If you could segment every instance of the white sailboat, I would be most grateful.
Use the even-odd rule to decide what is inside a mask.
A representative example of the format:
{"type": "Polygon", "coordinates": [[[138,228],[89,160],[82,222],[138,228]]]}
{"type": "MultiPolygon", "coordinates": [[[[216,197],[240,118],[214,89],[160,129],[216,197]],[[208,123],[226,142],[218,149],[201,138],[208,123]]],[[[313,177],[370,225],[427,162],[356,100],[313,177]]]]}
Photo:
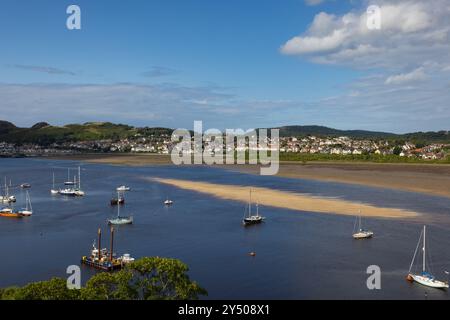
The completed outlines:
{"type": "Polygon", "coordinates": [[[116,191],[122,191],[120,192],[129,191],[132,189],[130,187],[123,185],[118,187],[117,186],[116,191]]]}
{"type": "Polygon", "coordinates": [[[55,175],[53,171],[52,189],[50,191],[52,195],[56,195],[60,193],[60,190],[56,190],[55,187],[55,175]]]}
{"type": "Polygon", "coordinates": [[[81,188],[81,169],[82,168],[78,167],[78,186],[75,188],[69,188],[63,189],[59,191],[59,194],[69,196],[84,196],[85,194],[85,193],[81,188]]]}
{"type": "MultiPolygon", "coordinates": [[[[108,224],[115,225],[119,225],[132,224],[133,222],[133,218],[132,216],[128,217],[121,217],[120,214],[120,205],[118,205],[117,208],[117,217],[114,219],[110,219],[108,220],[108,224]]],[[[119,198],[119,191],[117,197],[119,198]]]]}
{"type": "Polygon", "coordinates": [[[29,195],[29,193],[27,190],[26,195],[26,208],[23,209],[18,212],[20,215],[25,216],[31,216],[33,213],[32,205],[31,203],[31,199],[29,195]]]}
{"type": "Polygon", "coordinates": [[[425,286],[434,288],[445,289],[449,288],[448,281],[442,281],[438,280],[427,270],[426,263],[426,227],[425,225],[421,233],[410,267],[407,278],[407,280],[416,282],[425,286]],[[412,273],[411,269],[412,270],[414,263],[419,246],[423,237],[423,242],[422,251],[423,255],[422,264],[422,272],[419,274],[412,273]]]}
{"type": "Polygon", "coordinates": [[[365,239],[373,237],[374,233],[373,232],[368,230],[364,230],[362,227],[361,220],[361,216],[360,214],[357,218],[358,222],[358,228],[355,233],[356,222],[355,220],[355,225],[353,234],[353,238],[356,239],[365,239]]]}
{"type": "Polygon", "coordinates": [[[256,203],[256,214],[254,215],[253,216],[251,211],[252,205],[252,200],[251,198],[252,192],[251,188],[250,190],[250,194],[248,206],[248,215],[246,216],[244,211],[244,217],[242,221],[243,225],[246,226],[256,224],[263,222],[265,218],[260,215],[259,212],[259,205],[260,204],[256,203]]]}
{"type": "MultiPolygon", "coordinates": [[[[9,203],[16,202],[16,197],[13,195],[9,195],[9,188],[7,184],[7,179],[5,176],[4,193],[5,191],[4,195],[0,196],[0,202],[5,203],[9,203]]],[[[11,184],[11,181],[10,182],[11,184]]]]}

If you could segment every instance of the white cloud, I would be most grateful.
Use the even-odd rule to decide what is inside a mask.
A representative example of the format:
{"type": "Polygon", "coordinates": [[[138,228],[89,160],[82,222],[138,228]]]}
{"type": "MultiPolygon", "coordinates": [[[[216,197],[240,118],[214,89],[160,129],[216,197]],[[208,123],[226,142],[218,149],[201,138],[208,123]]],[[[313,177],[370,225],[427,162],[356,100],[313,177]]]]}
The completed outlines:
{"type": "Polygon", "coordinates": [[[425,80],[427,77],[422,66],[408,73],[403,73],[391,76],[386,79],[385,83],[388,84],[401,84],[425,80]]]}
{"type": "Polygon", "coordinates": [[[439,0],[421,1],[417,0],[401,1],[393,1],[381,0],[377,2],[381,9],[381,30],[368,30],[367,25],[367,16],[366,9],[370,3],[366,2],[359,10],[354,10],[340,16],[323,12],[316,15],[309,28],[303,33],[288,40],[280,47],[283,54],[304,56],[312,61],[319,63],[350,65],[357,68],[378,67],[397,67],[401,69],[407,67],[410,63],[419,59],[430,60],[434,59],[449,60],[450,46],[449,42],[450,34],[450,7],[447,0],[439,0]]]}
{"type": "MultiPolygon", "coordinates": [[[[337,15],[323,12],[316,15],[309,27],[299,35],[286,41],[280,49],[283,54],[299,56],[314,63],[336,65],[346,67],[364,74],[361,78],[345,86],[343,93],[316,102],[312,105],[333,121],[336,126],[405,132],[404,131],[449,129],[450,117],[450,80],[447,75],[450,68],[450,4],[448,0],[382,0],[374,1],[364,0],[361,6],[341,15],[337,15]],[[367,26],[367,15],[366,10],[372,3],[381,7],[381,30],[370,30],[367,26]]],[[[317,119],[321,120],[321,115],[317,114],[317,119]]]]}

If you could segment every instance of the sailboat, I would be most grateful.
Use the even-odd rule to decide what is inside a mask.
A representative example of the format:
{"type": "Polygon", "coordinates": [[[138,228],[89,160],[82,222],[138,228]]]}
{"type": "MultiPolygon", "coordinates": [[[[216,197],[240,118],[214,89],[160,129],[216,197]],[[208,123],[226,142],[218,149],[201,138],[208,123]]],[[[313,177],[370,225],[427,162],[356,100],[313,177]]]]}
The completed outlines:
{"type": "Polygon", "coordinates": [[[59,191],[59,194],[69,196],[84,196],[85,194],[85,192],[81,190],[81,169],[82,168],[78,167],[78,184],[77,188],[69,188],[63,189],[59,191]]]}
{"type": "Polygon", "coordinates": [[[31,216],[33,213],[33,211],[31,203],[31,199],[29,195],[29,193],[27,190],[26,195],[26,208],[23,209],[18,212],[20,215],[25,216],[31,216]]]}
{"type": "Polygon", "coordinates": [[[16,201],[16,197],[12,195],[9,195],[9,188],[7,184],[7,180],[5,176],[4,192],[6,193],[2,196],[0,196],[0,202],[7,203],[17,202],[16,201]]]}
{"type": "Polygon", "coordinates": [[[5,208],[0,209],[0,217],[17,218],[22,218],[23,216],[17,212],[14,212],[11,208],[7,207],[5,208]]]}
{"type": "Polygon", "coordinates": [[[56,190],[55,187],[55,175],[53,171],[53,178],[52,189],[50,191],[52,195],[56,195],[60,193],[60,190],[56,190]]]}
{"type": "MultiPolygon", "coordinates": [[[[133,218],[132,216],[128,217],[121,217],[120,214],[120,205],[118,205],[117,208],[117,217],[114,219],[110,219],[108,220],[108,224],[115,225],[119,225],[132,224],[133,222],[133,218]]],[[[117,195],[119,199],[119,191],[117,195]]]]}
{"type": "Polygon", "coordinates": [[[117,186],[116,191],[122,191],[122,192],[126,191],[130,191],[131,189],[130,187],[123,185],[118,187],[117,186]]]}
{"type": "Polygon", "coordinates": [[[110,201],[110,203],[112,206],[115,205],[121,205],[125,203],[125,199],[123,195],[118,192],[117,193],[117,198],[114,194],[110,201]]]}
{"type": "Polygon", "coordinates": [[[426,226],[424,226],[420,236],[410,267],[407,278],[407,280],[417,282],[422,285],[434,288],[445,289],[449,288],[448,281],[441,281],[436,279],[431,273],[427,271],[426,260],[426,226]],[[411,273],[419,246],[423,237],[423,242],[422,251],[423,255],[422,264],[422,273],[418,274],[411,273]]]}
{"type": "Polygon", "coordinates": [[[257,202],[256,207],[256,214],[254,215],[252,215],[251,210],[252,203],[251,199],[252,191],[250,188],[250,194],[249,201],[248,205],[246,209],[248,208],[248,215],[246,216],[244,212],[244,217],[242,221],[243,225],[246,226],[261,223],[265,218],[259,215],[259,205],[257,202]]]}
{"type": "MultiPolygon", "coordinates": [[[[360,214],[357,218],[358,222],[358,227],[357,231],[353,233],[353,238],[356,239],[365,239],[370,238],[375,234],[371,231],[365,230],[362,228],[361,220],[361,216],[360,214]]],[[[355,222],[355,227],[356,225],[356,220],[355,222]]]]}

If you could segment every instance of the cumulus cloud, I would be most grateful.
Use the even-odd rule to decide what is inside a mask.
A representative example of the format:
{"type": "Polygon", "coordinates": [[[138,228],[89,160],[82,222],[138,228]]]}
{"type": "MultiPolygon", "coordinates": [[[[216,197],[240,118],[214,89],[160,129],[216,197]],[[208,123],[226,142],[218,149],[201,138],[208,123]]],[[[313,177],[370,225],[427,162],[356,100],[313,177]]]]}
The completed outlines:
{"type": "Polygon", "coordinates": [[[313,63],[337,65],[360,71],[364,76],[353,83],[347,84],[342,94],[318,101],[314,105],[336,121],[338,125],[341,118],[343,123],[359,123],[360,127],[385,130],[393,129],[403,131],[449,129],[450,117],[450,96],[448,72],[450,68],[450,3],[446,0],[380,0],[375,2],[380,8],[381,29],[370,29],[367,25],[368,14],[367,9],[373,2],[366,0],[361,6],[341,15],[323,12],[316,15],[307,29],[285,42],[280,49],[282,54],[298,56],[313,63]]]}
{"type": "Polygon", "coordinates": [[[416,0],[404,1],[391,1],[383,0],[378,2],[381,12],[381,30],[372,30],[367,27],[368,16],[366,10],[369,4],[368,2],[358,10],[355,10],[339,16],[322,12],[316,15],[310,26],[305,32],[286,41],[280,49],[283,54],[304,56],[314,62],[321,63],[351,65],[358,68],[395,66],[404,67],[409,63],[418,59],[426,59],[437,58],[441,60],[448,60],[450,21],[450,6],[446,0],[420,1],[416,0]]]}

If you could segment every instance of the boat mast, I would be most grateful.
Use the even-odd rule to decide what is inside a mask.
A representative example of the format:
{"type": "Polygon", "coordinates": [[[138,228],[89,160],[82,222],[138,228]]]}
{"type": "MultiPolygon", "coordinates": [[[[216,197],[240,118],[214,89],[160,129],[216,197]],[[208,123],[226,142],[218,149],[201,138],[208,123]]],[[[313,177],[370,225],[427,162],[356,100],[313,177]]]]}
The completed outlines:
{"type": "Polygon", "coordinates": [[[110,259],[111,263],[113,259],[113,249],[114,233],[114,229],[115,228],[111,227],[111,237],[110,252],[110,259]]]}
{"type": "Polygon", "coordinates": [[[100,262],[101,259],[101,230],[99,227],[98,232],[98,258],[100,262]]]}
{"type": "Polygon", "coordinates": [[[426,226],[424,226],[423,233],[424,233],[423,244],[423,272],[425,272],[426,253],[426,226]]]}
{"type": "Polygon", "coordinates": [[[120,216],[120,209],[119,196],[119,192],[117,192],[117,207],[118,209],[117,218],[121,217],[120,216]]]}
{"type": "Polygon", "coordinates": [[[249,206],[249,218],[251,215],[251,195],[252,191],[250,188],[249,206]]]}
{"type": "Polygon", "coordinates": [[[81,170],[79,165],[78,170],[78,189],[81,190],[81,170]]]}
{"type": "Polygon", "coordinates": [[[55,190],[55,176],[54,172],[53,172],[52,189],[55,190]]]}

